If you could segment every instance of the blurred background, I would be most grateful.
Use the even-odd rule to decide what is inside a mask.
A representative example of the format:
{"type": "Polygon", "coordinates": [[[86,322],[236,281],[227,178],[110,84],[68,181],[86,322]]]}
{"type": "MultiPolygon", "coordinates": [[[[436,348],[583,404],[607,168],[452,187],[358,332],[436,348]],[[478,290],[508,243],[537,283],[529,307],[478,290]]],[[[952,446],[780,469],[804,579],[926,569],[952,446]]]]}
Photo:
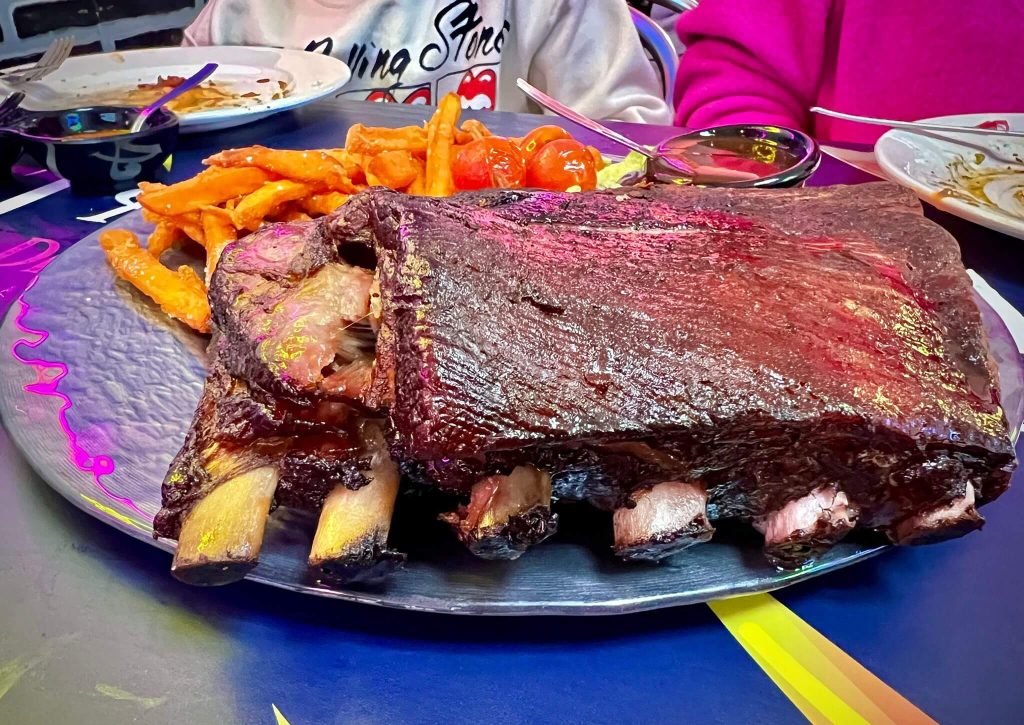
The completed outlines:
{"type": "Polygon", "coordinates": [[[76,42],[75,54],[180,44],[183,28],[190,24],[206,0],[0,0],[0,68],[35,60],[56,36],[68,33],[74,34],[76,42]]]}
{"type": "MultiPolygon", "coordinates": [[[[205,4],[206,0],[0,0],[0,68],[7,67],[36,60],[56,36],[71,33],[77,42],[74,54],[78,54],[181,44],[182,28],[189,25],[205,4]]],[[[679,10],[692,3],[676,0],[622,0],[635,9],[654,18],[655,23],[666,30],[666,39],[680,51],[674,25],[679,10]]],[[[538,3],[538,8],[543,9],[547,0],[530,0],[538,3]]],[[[650,56],[657,55],[652,48],[648,48],[650,56]]]]}
{"type": "MultiPolygon", "coordinates": [[[[53,38],[69,32],[73,34],[77,42],[75,54],[180,44],[183,30],[203,7],[205,0],[0,0],[0,68],[35,61],[53,38]]],[[[673,3],[661,3],[648,0],[628,0],[628,4],[646,14],[653,15],[675,43],[673,3]]]]}

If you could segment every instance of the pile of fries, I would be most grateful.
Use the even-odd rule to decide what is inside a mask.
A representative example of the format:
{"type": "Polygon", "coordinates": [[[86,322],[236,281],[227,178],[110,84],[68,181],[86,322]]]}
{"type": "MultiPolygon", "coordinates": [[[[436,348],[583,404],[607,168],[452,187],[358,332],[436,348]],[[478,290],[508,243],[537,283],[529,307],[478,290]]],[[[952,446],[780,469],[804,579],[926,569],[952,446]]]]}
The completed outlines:
{"type": "Polygon", "coordinates": [[[426,127],[374,128],[356,125],[349,130],[344,148],[313,150],[277,150],[259,146],[221,151],[203,162],[209,167],[194,177],[172,185],[141,183],[138,197],[145,219],[155,225],[144,248],[133,233],[120,229],[102,233],[100,243],[114,272],[156,302],[165,313],[200,332],[209,332],[210,310],[205,293],[221,253],[227,245],[267,222],[306,220],[330,214],[347,201],[348,197],[370,186],[382,186],[417,195],[448,196],[455,191],[450,164],[461,145],[492,134],[480,121],[468,120],[459,128],[460,99],[453,94],[444,97],[426,127]],[[197,245],[205,251],[205,282],[187,265],[173,271],[160,262],[162,254],[176,245],[197,245]]]}

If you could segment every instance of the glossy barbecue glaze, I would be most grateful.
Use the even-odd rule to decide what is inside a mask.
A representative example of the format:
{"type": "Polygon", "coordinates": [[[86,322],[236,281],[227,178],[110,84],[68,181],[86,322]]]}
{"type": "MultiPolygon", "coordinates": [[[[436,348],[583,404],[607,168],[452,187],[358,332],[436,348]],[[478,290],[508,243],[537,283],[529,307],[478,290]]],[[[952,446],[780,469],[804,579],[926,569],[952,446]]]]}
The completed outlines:
{"type": "Polygon", "coordinates": [[[852,187],[769,191],[657,188],[595,194],[502,191],[435,199],[410,198],[376,190],[363,197],[380,250],[384,319],[394,365],[396,451],[436,485],[466,490],[479,479],[527,463],[551,473],[556,496],[586,499],[607,509],[629,504],[629,492],[669,480],[697,480],[709,490],[709,517],[761,518],[823,486],[838,486],[859,513],[858,526],[887,528],[964,495],[970,485],[979,501],[991,500],[1005,489],[1014,460],[977,311],[954,238],[925,219],[914,195],[884,183],[852,187]],[[654,456],[607,446],[611,442],[643,444],[654,456]]]}
{"type": "Polygon", "coordinates": [[[467,505],[444,517],[471,549],[487,556],[514,557],[555,530],[547,498],[581,500],[616,513],[622,556],[654,558],[711,537],[713,520],[732,517],[757,524],[768,536],[767,553],[781,565],[797,566],[856,526],[883,530],[898,542],[929,540],[965,533],[983,523],[974,506],[1002,493],[1015,463],[978,314],[954,239],[923,217],[915,197],[889,184],[762,191],[663,187],[591,194],[497,191],[430,200],[376,189],[352,199],[336,216],[318,222],[269,226],[226,249],[210,290],[217,339],[213,371],[187,442],[168,475],[158,532],[173,536],[183,514],[229,473],[275,461],[281,471],[278,502],[316,509],[336,483],[358,489],[366,463],[356,416],[387,416],[391,451],[409,479],[465,494],[467,505]]]}

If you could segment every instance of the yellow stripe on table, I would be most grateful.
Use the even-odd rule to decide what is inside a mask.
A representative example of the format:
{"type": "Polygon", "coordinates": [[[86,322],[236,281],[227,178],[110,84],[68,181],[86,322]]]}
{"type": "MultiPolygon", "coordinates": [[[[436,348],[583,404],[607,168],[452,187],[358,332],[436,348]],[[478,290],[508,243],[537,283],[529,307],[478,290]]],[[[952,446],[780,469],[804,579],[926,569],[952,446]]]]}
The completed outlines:
{"type": "Polygon", "coordinates": [[[738,642],[803,714],[813,723],[900,724],[935,723],[932,719],[866,669],[768,593],[711,602],[710,607],[738,642]]]}

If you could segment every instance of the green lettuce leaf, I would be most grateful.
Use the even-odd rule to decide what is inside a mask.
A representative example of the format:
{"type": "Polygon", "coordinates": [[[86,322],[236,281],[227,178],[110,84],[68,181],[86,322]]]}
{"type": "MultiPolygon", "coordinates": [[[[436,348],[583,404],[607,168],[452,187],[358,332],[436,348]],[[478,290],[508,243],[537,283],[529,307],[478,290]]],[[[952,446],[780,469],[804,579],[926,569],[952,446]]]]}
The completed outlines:
{"type": "Polygon", "coordinates": [[[597,173],[597,189],[616,188],[620,186],[619,181],[628,174],[645,171],[646,158],[636,151],[632,151],[620,161],[609,164],[597,173]]]}

